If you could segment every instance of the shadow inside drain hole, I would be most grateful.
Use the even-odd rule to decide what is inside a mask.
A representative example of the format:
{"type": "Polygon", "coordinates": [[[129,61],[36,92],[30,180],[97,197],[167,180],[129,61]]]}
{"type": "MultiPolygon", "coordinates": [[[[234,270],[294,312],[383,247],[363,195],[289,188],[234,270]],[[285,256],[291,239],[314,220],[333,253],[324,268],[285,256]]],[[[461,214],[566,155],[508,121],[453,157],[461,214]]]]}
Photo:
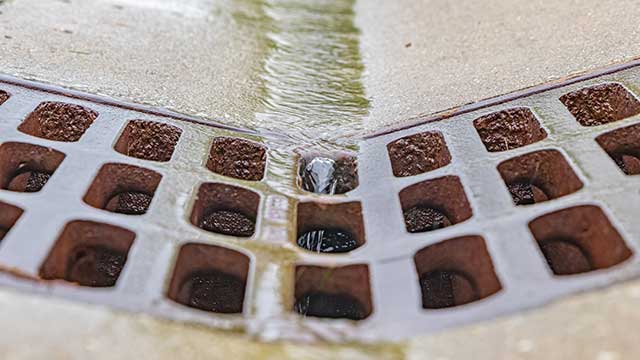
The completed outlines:
{"type": "Polygon", "coordinates": [[[296,302],[293,309],[298,313],[304,316],[331,318],[344,318],[354,320],[360,320],[366,317],[366,312],[364,306],[355,298],[347,294],[332,294],[320,292],[313,292],[302,295],[296,302]]]}

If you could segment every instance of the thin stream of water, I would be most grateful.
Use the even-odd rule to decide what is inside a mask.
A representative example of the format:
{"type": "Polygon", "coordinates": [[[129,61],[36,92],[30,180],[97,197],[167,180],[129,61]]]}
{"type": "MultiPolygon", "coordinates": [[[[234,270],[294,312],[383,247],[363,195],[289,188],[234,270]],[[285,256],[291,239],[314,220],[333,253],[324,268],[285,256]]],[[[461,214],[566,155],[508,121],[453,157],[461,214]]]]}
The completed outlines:
{"type": "MultiPolygon", "coordinates": [[[[357,137],[363,130],[363,119],[368,113],[369,102],[365,95],[361,80],[363,68],[359,52],[359,31],[354,25],[354,0],[237,0],[252,6],[250,16],[245,12],[241,20],[248,25],[257,26],[265,33],[263,40],[269,50],[263,65],[262,78],[263,87],[260,91],[262,108],[256,115],[255,126],[271,149],[270,160],[272,164],[267,180],[277,190],[291,194],[297,192],[292,175],[298,172],[290,166],[296,162],[295,153],[311,150],[325,152],[350,150],[357,151],[357,137]]],[[[318,165],[317,185],[321,187],[332,180],[321,178],[322,166],[318,165]]],[[[328,171],[324,176],[332,176],[328,171]]]]}

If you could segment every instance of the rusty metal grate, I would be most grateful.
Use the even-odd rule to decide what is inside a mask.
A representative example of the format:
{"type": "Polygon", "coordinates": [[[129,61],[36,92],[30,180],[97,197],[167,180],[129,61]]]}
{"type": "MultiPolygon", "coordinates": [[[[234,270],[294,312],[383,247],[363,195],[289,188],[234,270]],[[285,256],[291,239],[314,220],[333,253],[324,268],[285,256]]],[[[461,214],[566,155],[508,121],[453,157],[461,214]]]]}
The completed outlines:
{"type": "Polygon", "coordinates": [[[317,195],[307,192],[298,177],[301,166],[314,155],[299,156],[289,167],[288,186],[299,186],[295,194],[278,193],[281,174],[273,176],[270,152],[256,134],[209,124],[188,117],[6,78],[0,84],[0,229],[4,237],[0,245],[0,283],[27,291],[117,307],[227,329],[240,329],[261,338],[340,341],[396,339],[459,325],[541,305],[567,294],[596,288],[640,275],[640,226],[635,219],[640,212],[638,171],[637,96],[640,92],[640,68],[629,66],[461,112],[443,121],[433,121],[363,139],[355,166],[352,155],[345,157],[350,173],[358,174],[341,195],[317,195]],[[300,236],[319,229],[349,235],[354,243],[343,251],[315,252],[299,243],[300,236]]]}

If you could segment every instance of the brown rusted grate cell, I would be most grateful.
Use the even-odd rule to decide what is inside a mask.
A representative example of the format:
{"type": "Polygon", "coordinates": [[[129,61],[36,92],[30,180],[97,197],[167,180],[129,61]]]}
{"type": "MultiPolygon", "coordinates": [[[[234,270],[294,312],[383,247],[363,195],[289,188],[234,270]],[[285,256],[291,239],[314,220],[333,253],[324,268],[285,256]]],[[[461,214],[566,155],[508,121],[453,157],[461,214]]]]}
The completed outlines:
{"type": "Polygon", "coordinates": [[[599,207],[590,205],[574,207],[547,214],[537,218],[529,224],[531,230],[552,271],[557,275],[568,275],[588,272],[593,270],[609,268],[626,260],[631,256],[631,251],[627,246],[625,242],[599,207]]]}
{"type": "Polygon", "coordinates": [[[41,190],[66,156],[62,153],[53,149],[25,143],[13,142],[8,142],[0,145],[0,183],[3,189],[19,192],[37,192],[41,190]]]}
{"type": "Polygon", "coordinates": [[[617,121],[636,115],[640,112],[640,102],[628,91],[620,84],[609,83],[611,84],[601,84],[594,86],[585,88],[563,95],[560,99],[562,102],[581,125],[586,126],[595,126],[617,121]]]}
{"type": "Polygon", "coordinates": [[[260,198],[259,195],[250,190],[235,186],[218,183],[205,183],[200,186],[195,204],[191,214],[191,220],[192,224],[208,231],[221,234],[242,237],[249,237],[253,235],[255,231],[255,225],[258,215],[258,211],[260,198]]]}
{"type": "Polygon", "coordinates": [[[583,184],[560,152],[556,150],[542,150],[516,157],[503,162],[498,165],[498,169],[516,205],[528,205],[543,202],[573,193],[581,189],[583,184]]]}
{"type": "Polygon", "coordinates": [[[224,137],[219,137],[214,139],[211,147],[209,159],[207,163],[207,168],[216,173],[233,178],[252,181],[258,181],[262,179],[264,175],[266,163],[266,148],[260,144],[250,141],[236,138],[224,137]]]}
{"type": "Polygon", "coordinates": [[[359,202],[335,203],[302,202],[297,205],[297,229],[296,242],[299,247],[311,251],[321,253],[346,253],[365,245],[365,233],[362,215],[362,207],[359,202]]]}
{"type": "Polygon", "coordinates": [[[540,141],[546,138],[547,134],[540,124],[531,110],[527,108],[513,108],[490,114],[474,120],[474,125],[481,139],[488,151],[493,152],[504,151],[521,147],[540,141]]]}
{"type": "Polygon", "coordinates": [[[302,315],[307,316],[326,318],[344,318],[354,320],[362,320],[369,316],[373,310],[371,298],[368,267],[364,265],[352,265],[341,267],[326,267],[301,265],[296,267],[295,274],[295,295],[294,311],[302,315]]]}
{"type": "Polygon", "coordinates": [[[78,141],[93,122],[98,117],[98,113],[90,109],[74,104],[55,102],[44,102],[37,107],[25,120],[18,129],[23,132],[38,137],[55,141],[72,142],[78,141]]]}
{"type": "Polygon", "coordinates": [[[401,177],[411,176],[434,170],[447,165],[451,162],[451,156],[447,147],[446,143],[442,134],[438,132],[425,132],[398,139],[387,145],[389,155],[391,162],[394,176],[401,177]]]}
{"type": "Polygon", "coordinates": [[[113,212],[130,215],[141,215],[147,212],[162,176],[155,171],[131,165],[123,164],[110,163],[102,166],[96,177],[84,197],[84,201],[91,206],[113,212]]]}
{"type": "Polygon", "coordinates": [[[618,129],[601,135],[596,138],[597,142],[626,175],[635,175],[640,174],[640,125],[636,124],[618,129]]]}
{"type": "Polygon", "coordinates": [[[94,287],[110,287],[115,285],[126,262],[128,253],[135,238],[135,234],[129,230],[108,224],[78,220],[67,224],[47,257],[40,270],[40,275],[43,279],[52,280],[63,280],[83,286],[94,287]]]}
{"type": "Polygon", "coordinates": [[[162,123],[140,120],[133,120],[128,122],[123,132],[115,145],[114,149],[122,154],[133,157],[146,160],[165,162],[170,160],[173,154],[176,145],[181,135],[182,131],[177,127],[162,123]]]}
{"type": "Polygon", "coordinates": [[[192,243],[188,243],[181,247],[174,269],[167,296],[174,301],[184,305],[205,311],[221,313],[242,313],[250,261],[246,255],[236,251],[217,246],[192,243]]]}
{"type": "Polygon", "coordinates": [[[271,339],[346,341],[395,340],[540,306],[572,293],[586,291],[640,276],[640,231],[637,180],[618,171],[612,158],[630,174],[635,172],[638,118],[618,104],[634,104],[636,89],[640,88],[640,62],[631,67],[484,102],[447,113],[447,121],[428,121],[361,140],[358,154],[350,154],[358,186],[337,197],[299,191],[300,158],[294,153],[272,160],[258,135],[159,110],[0,76],[0,90],[12,95],[0,108],[0,229],[4,235],[0,249],[0,269],[0,284],[45,295],[108,305],[120,309],[237,331],[271,339]],[[583,127],[560,100],[570,98],[576,109],[607,102],[600,115],[583,127]],[[50,137],[34,136],[24,126],[33,130],[43,122],[50,137]],[[528,206],[514,206],[513,192],[521,197],[528,206]],[[623,89],[627,100],[608,101],[623,89]],[[60,104],[48,110],[43,104],[60,104]]]}
{"type": "Polygon", "coordinates": [[[492,262],[483,238],[479,236],[467,236],[448,240],[429,246],[417,252],[414,258],[419,277],[422,294],[422,306],[427,309],[438,309],[462,305],[482,299],[494,294],[502,289],[500,283],[495,273],[492,262]]]}
{"type": "Polygon", "coordinates": [[[411,233],[431,231],[457,224],[471,218],[472,214],[472,210],[468,201],[466,195],[459,178],[454,176],[447,176],[418,183],[404,189],[400,193],[400,199],[404,215],[405,224],[407,231],[411,233]]]}
{"type": "Polygon", "coordinates": [[[0,241],[4,238],[24,212],[22,209],[12,205],[4,202],[0,202],[0,241]]]}
{"type": "Polygon", "coordinates": [[[0,90],[0,105],[1,105],[5,102],[10,98],[10,94],[8,92],[0,90]]]}

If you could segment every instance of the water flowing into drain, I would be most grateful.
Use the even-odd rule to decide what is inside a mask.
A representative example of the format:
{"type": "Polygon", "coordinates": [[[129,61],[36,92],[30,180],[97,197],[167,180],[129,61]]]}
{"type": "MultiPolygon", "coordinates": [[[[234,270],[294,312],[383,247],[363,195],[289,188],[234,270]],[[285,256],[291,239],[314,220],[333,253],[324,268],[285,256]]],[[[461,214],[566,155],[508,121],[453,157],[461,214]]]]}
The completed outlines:
{"type": "Polygon", "coordinates": [[[327,158],[316,157],[307,164],[301,172],[301,176],[303,185],[303,188],[314,193],[321,194],[327,194],[331,195],[335,194],[337,184],[337,180],[334,176],[335,170],[335,161],[331,159],[327,158]]]}
{"type": "MultiPolygon", "coordinates": [[[[261,73],[262,88],[259,94],[262,108],[256,115],[256,128],[264,137],[264,141],[269,145],[271,166],[267,175],[268,184],[280,191],[294,195],[296,191],[291,180],[292,170],[291,165],[297,163],[295,153],[312,150],[324,153],[357,150],[357,138],[363,128],[363,119],[368,113],[368,103],[361,80],[363,69],[359,52],[359,32],[354,23],[354,0],[312,0],[306,1],[284,0],[241,0],[246,10],[236,19],[254,29],[257,25],[264,33],[263,42],[268,50],[261,73]]],[[[318,174],[330,168],[326,163],[328,159],[323,159],[311,165],[318,174]]]]}

